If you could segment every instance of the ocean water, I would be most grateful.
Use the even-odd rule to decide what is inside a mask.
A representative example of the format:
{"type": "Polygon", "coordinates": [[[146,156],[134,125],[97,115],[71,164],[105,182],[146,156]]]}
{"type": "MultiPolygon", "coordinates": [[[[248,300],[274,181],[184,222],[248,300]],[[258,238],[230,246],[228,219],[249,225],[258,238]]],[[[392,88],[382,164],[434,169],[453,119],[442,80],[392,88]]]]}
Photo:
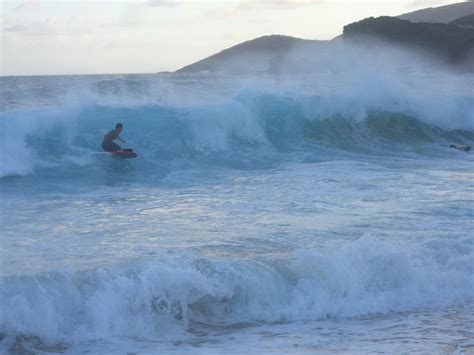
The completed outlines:
{"type": "Polygon", "coordinates": [[[127,354],[184,353],[468,353],[474,351],[474,155],[449,148],[450,144],[474,144],[474,76],[419,72],[403,78],[363,73],[356,75],[317,74],[310,76],[243,77],[200,75],[130,75],[18,77],[0,77],[0,350],[7,353],[127,354]],[[101,137],[118,122],[124,123],[123,138],[140,156],[130,160],[111,157],[100,151],[101,137]]]}

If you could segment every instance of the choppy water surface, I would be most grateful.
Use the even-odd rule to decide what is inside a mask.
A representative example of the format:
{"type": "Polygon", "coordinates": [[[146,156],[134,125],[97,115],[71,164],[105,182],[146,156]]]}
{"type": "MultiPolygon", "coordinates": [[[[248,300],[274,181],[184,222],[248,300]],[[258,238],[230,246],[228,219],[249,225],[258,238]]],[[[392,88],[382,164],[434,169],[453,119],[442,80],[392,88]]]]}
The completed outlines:
{"type": "Polygon", "coordinates": [[[201,353],[393,352],[462,352],[474,349],[474,182],[473,155],[448,148],[449,144],[474,144],[474,102],[471,77],[449,77],[450,86],[441,88],[436,77],[421,73],[414,82],[368,81],[369,92],[346,80],[327,76],[285,79],[194,76],[95,76],[0,78],[2,101],[0,117],[1,285],[0,339],[3,351],[118,353],[194,352],[201,353]],[[136,160],[115,159],[99,151],[101,136],[120,120],[125,126],[122,136],[140,155],[136,160]]]}

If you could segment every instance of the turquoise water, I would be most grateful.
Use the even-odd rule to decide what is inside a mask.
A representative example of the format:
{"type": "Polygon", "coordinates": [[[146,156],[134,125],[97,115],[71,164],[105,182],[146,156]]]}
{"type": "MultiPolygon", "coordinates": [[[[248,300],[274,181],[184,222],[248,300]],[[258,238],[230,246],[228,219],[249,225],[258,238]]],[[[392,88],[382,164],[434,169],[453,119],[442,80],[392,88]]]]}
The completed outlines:
{"type": "Polygon", "coordinates": [[[469,89],[472,78],[452,76],[442,91],[437,78],[421,74],[416,82],[386,81],[368,91],[347,80],[336,81],[326,76],[291,79],[182,76],[131,75],[121,76],[24,77],[0,78],[3,101],[0,115],[1,233],[0,239],[1,285],[0,339],[3,351],[118,353],[194,352],[198,353],[249,352],[275,353],[321,352],[440,352],[473,349],[474,261],[474,185],[473,154],[449,149],[449,144],[474,144],[474,99],[469,89]],[[125,161],[100,152],[101,137],[119,121],[124,124],[123,137],[140,157],[125,161]]]}

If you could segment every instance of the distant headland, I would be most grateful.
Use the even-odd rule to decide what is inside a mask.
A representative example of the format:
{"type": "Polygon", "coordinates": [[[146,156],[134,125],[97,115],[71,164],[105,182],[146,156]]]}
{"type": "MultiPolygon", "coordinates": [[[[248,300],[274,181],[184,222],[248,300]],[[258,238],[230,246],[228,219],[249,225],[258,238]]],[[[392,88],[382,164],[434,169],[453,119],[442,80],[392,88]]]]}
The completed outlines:
{"type": "Polygon", "coordinates": [[[345,26],[342,35],[328,41],[309,40],[282,35],[271,35],[261,37],[241,43],[178,70],[174,73],[280,73],[285,72],[302,73],[324,68],[332,69],[334,59],[340,59],[344,51],[355,46],[377,50],[381,48],[395,48],[415,53],[421,60],[425,59],[431,63],[443,64],[455,70],[474,72],[474,2],[470,1],[433,8],[424,9],[394,17],[383,16],[376,18],[368,18],[345,26]]]}

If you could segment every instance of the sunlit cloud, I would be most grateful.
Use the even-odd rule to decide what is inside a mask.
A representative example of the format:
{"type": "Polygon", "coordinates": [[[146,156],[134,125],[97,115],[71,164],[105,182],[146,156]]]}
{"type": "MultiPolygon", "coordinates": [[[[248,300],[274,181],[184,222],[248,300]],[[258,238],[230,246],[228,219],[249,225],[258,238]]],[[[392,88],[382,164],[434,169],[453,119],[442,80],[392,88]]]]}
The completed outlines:
{"type": "Polygon", "coordinates": [[[267,34],[278,33],[303,38],[330,39],[339,34],[344,25],[368,16],[399,15],[423,7],[446,5],[457,1],[439,0],[404,0],[383,2],[374,0],[22,0],[1,0],[0,28],[2,39],[0,50],[6,64],[2,69],[7,73],[22,73],[45,72],[66,71],[67,63],[77,63],[74,72],[107,72],[112,70],[110,59],[114,64],[113,70],[126,71],[148,70],[156,67],[163,70],[175,69],[241,42],[267,34]],[[82,53],[87,53],[87,62],[76,61],[82,53]],[[34,56],[44,50],[45,56],[38,58],[34,56]],[[16,62],[18,57],[26,58],[20,65],[16,62]],[[51,61],[57,63],[58,67],[51,67],[51,61]],[[146,61],[147,69],[139,67],[146,61]]]}

